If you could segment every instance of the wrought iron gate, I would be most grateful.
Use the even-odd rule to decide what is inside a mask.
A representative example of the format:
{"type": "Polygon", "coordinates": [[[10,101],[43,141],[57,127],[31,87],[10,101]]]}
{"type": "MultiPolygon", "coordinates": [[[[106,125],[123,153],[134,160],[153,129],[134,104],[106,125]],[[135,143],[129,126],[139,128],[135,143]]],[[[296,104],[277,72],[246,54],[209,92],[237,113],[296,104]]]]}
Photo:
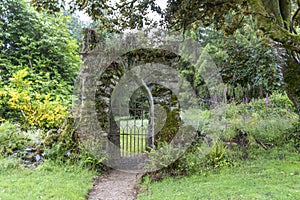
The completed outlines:
{"type": "Polygon", "coordinates": [[[120,128],[119,132],[120,136],[120,156],[123,157],[130,157],[138,155],[143,153],[146,151],[148,127],[148,118],[147,118],[145,110],[141,108],[131,108],[129,111],[130,115],[119,119],[117,122],[120,128]]]}
{"type": "Polygon", "coordinates": [[[120,158],[136,157],[142,154],[146,151],[147,146],[148,126],[148,108],[142,108],[138,104],[134,104],[134,108],[129,108],[129,116],[115,116],[113,121],[111,119],[111,127],[109,135],[109,139],[113,144],[110,150],[112,158],[116,160],[120,158]]]}

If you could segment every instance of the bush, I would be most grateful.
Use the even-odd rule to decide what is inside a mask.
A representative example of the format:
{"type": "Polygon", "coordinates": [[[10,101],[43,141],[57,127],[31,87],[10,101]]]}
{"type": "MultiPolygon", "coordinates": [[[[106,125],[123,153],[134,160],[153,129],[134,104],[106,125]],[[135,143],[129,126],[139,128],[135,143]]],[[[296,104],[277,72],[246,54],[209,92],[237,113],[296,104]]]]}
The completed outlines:
{"type": "Polygon", "coordinates": [[[42,163],[47,160],[59,164],[65,164],[81,166],[83,168],[87,168],[100,170],[105,169],[102,163],[105,159],[105,156],[101,156],[97,157],[88,152],[80,142],[76,134],[71,118],[58,130],[52,129],[46,133],[41,130],[22,131],[18,125],[7,122],[0,124],[0,158],[8,159],[13,158],[17,160],[19,164],[24,163],[27,167],[36,165],[42,163]]]}
{"type": "Polygon", "coordinates": [[[289,129],[287,129],[286,133],[287,137],[286,135],[287,140],[291,140],[292,141],[294,146],[300,154],[300,121],[298,121],[293,124],[293,125],[294,126],[289,129]]]}
{"type": "Polygon", "coordinates": [[[160,169],[157,171],[152,173],[152,178],[156,179],[157,174],[169,175],[173,176],[188,175],[192,174],[199,173],[205,170],[218,169],[226,167],[230,167],[234,165],[233,159],[231,159],[228,153],[227,148],[221,141],[216,142],[213,146],[209,145],[200,140],[194,142],[185,152],[180,151],[178,148],[174,148],[166,143],[163,145],[164,151],[160,151],[152,150],[149,154],[149,158],[147,161],[146,169],[149,170],[160,169]],[[174,157],[179,158],[174,161],[174,157]]]}
{"type": "Polygon", "coordinates": [[[15,125],[8,122],[6,122],[0,125],[0,154],[5,157],[6,157],[13,154],[14,152],[19,151],[25,150],[27,144],[29,143],[27,138],[25,137],[21,134],[21,130],[15,125]]]}
{"type": "Polygon", "coordinates": [[[229,104],[226,111],[226,119],[227,123],[221,134],[221,139],[229,143],[234,151],[242,149],[242,154],[232,153],[240,158],[244,157],[249,152],[250,157],[254,150],[255,151],[263,149],[266,150],[275,146],[283,146],[290,142],[286,138],[286,130],[291,128],[298,118],[297,114],[294,112],[292,103],[285,94],[276,93],[263,99],[254,99],[249,103],[243,103],[239,104],[233,103],[229,104]],[[234,141],[240,132],[244,132],[247,136],[249,143],[246,147],[234,141]],[[236,149],[233,144],[238,145],[236,149]]]}
{"type": "Polygon", "coordinates": [[[17,71],[10,80],[9,85],[5,87],[4,91],[2,91],[2,96],[3,98],[1,103],[9,107],[16,117],[15,120],[21,119],[22,125],[26,128],[38,128],[45,129],[58,128],[67,116],[68,112],[67,111],[68,107],[64,105],[61,100],[53,95],[49,94],[42,94],[34,92],[34,90],[32,86],[32,82],[25,79],[28,75],[28,69],[25,69],[17,71]]]}
{"type": "Polygon", "coordinates": [[[178,170],[176,169],[172,169],[170,164],[174,162],[174,158],[176,158],[180,157],[181,153],[181,149],[179,148],[174,148],[171,144],[170,146],[167,142],[163,142],[158,145],[158,149],[151,149],[151,150],[148,154],[148,160],[147,158],[145,169],[151,171],[158,170],[156,169],[161,170],[169,173],[173,173],[169,171],[178,170]]]}
{"type": "Polygon", "coordinates": [[[43,148],[45,158],[54,162],[61,164],[66,164],[66,163],[74,165],[74,164],[94,169],[101,170],[105,168],[102,163],[106,158],[104,155],[96,156],[87,151],[84,146],[80,141],[74,126],[74,118],[69,117],[61,127],[58,131],[54,131],[48,132],[43,141],[42,150],[43,148]]]}
{"type": "Polygon", "coordinates": [[[178,160],[172,164],[172,168],[176,170],[173,174],[176,175],[184,175],[198,173],[202,171],[204,169],[203,166],[205,154],[210,147],[209,147],[204,150],[203,148],[206,148],[202,145],[206,145],[201,141],[195,141],[187,150],[178,160]]]}
{"type": "Polygon", "coordinates": [[[225,167],[232,166],[232,161],[230,161],[226,152],[227,146],[225,146],[223,142],[219,141],[215,143],[212,149],[209,153],[209,154],[205,156],[204,162],[205,166],[206,166],[213,169],[225,167]]]}

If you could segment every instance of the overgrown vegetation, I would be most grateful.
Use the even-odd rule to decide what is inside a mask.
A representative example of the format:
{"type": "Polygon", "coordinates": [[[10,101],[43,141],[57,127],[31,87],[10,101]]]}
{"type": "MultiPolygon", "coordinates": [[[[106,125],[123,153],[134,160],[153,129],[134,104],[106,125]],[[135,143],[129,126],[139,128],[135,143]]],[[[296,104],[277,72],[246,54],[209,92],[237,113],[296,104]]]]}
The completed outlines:
{"type": "MultiPolygon", "coordinates": [[[[277,148],[288,149],[292,152],[299,152],[299,133],[296,124],[298,124],[298,116],[293,110],[294,108],[292,103],[285,94],[275,93],[272,96],[261,99],[252,99],[250,102],[246,101],[242,103],[231,102],[224,107],[198,113],[190,117],[199,119],[199,133],[194,142],[186,152],[175,162],[167,166],[161,166],[162,169],[157,172],[150,173],[151,180],[159,180],[163,177],[167,176],[190,175],[213,171],[238,165],[244,160],[255,159],[263,152],[271,152],[277,148]],[[219,124],[215,122],[210,122],[211,113],[219,109],[225,109],[225,114],[223,123],[219,124]],[[216,132],[218,136],[216,141],[212,141],[213,137],[216,132]]],[[[180,151],[168,146],[168,152],[164,155],[152,153],[149,159],[148,167],[155,166],[159,166],[166,159],[171,159],[173,154],[180,151]]]]}
{"type": "MultiPolygon", "coordinates": [[[[224,37],[225,33],[224,31],[216,30],[214,25],[207,27],[202,26],[197,30],[190,31],[199,40],[201,45],[206,47],[207,50],[214,60],[221,71],[223,82],[229,86],[227,89],[228,95],[235,98],[236,101],[241,101],[246,97],[250,99],[253,98],[262,98],[275,91],[283,90],[283,79],[281,69],[284,68],[285,64],[283,57],[284,51],[281,47],[277,47],[275,43],[268,40],[259,32],[252,17],[244,17],[246,23],[237,30],[231,35],[224,37]]],[[[229,13],[228,20],[234,17],[229,13]]]]}
{"type": "Polygon", "coordinates": [[[30,151],[32,159],[26,159],[33,163],[37,162],[41,159],[45,158],[55,160],[70,160],[73,164],[77,160],[95,167],[100,162],[88,153],[84,149],[76,135],[70,110],[71,106],[71,97],[73,85],[73,81],[78,73],[81,62],[76,41],[71,35],[67,23],[70,23],[71,18],[60,13],[55,16],[43,12],[39,13],[32,8],[27,1],[7,0],[0,2],[0,28],[4,31],[0,33],[0,48],[1,52],[0,57],[0,121],[4,122],[1,126],[1,156],[12,156],[25,158],[30,151]]]}
{"type": "Polygon", "coordinates": [[[0,118],[0,188],[0,199],[84,199],[92,185],[92,178],[104,169],[102,162],[105,157],[97,158],[86,150],[79,140],[78,135],[75,131],[74,121],[70,112],[73,82],[79,70],[81,62],[77,42],[70,33],[68,24],[71,24],[73,19],[61,13],[50,15],[43,12],[39,13],[32,8],[27,0],[5,0],[0,2],[0,118]]]}
{"type": "Polygon", "coordinates": [[[36,128],[47,128],[58,127],[62,120],[66,115],[71,102],[72,86],[81,63],[78,51],[78,47],[75,40],[70,34],[66,22],[71,19],[57,13],[57,17],[37,12],[25,1],[5,0],[0,3],[0,29],[4,31],[0,35],[0,65],[1,69],[0,74],[0,118],[9,120],[21,123],[25,120],[27,124],[36,128]],[[47,111],[49,105],[49,116],[47,111]],[[49,123],[44,123],[49,120],[49,123]]]}
{"type": "MultiPolygon", "coordinates": [[[[109,37],[111,30],[121,30],[127,27],[140,29],[151,24],[145,17],[149,9],[163,16],[161,26],[179,30],[197,40],[212,56],[219,69],[226,86],[221,104],[215,100],[216,96],[210,98],[203,77],[194,67],[174,54],[150,49],[141,49],[126,53],[122,56],[129,63],[134,61],[159,62],[172,65],[191,85],[203,110],[190,112],[185,120],[199,121],[198,130],[182,122],[179,117],[187,114],[182,112],[177,98],[168,88],[152,83],[149,87],[154,98],[153,102],[162,108],[162,114],[154,120],[165,122],[156,135],[152,149],[142,145],[142,149],[148,156],[146,169],[152,171],[143,177],[141,199],[170,199],[248,199],[255,198],[296,199],[299,195],[299,157],[300,149],[299,94],[299,36],[300,2],[283,0],[277,1],[224,1],[167,1],[167,9],[163,10],[153,1],[133,1],[129,4],[123,0],[113,9],[108,1],[78,0],[69,5],[72,12],[78,9],[86,9],[89,15],[102,21],[95,21],[83,31],[79,20],[64,10],[63,1],[11,0],[1,0],[0,5],[0,169],[0,199],[84,199],[92,185],[92,177],[107,169],[103,164],[106,155],[95,155],[88,151],[80,141],[80,134],[76,128],[71,111],[71,97],[73,85],[81,63],[79,52],[84,57],[102,40],[109,37]],[[169,145],[179,130],[179,125],[184,125],[180,131],[188,135],[192,132],[196,135],[187,150],[182,154],[180,147],[184,141],[180,137],[173,147],[169,145]],[[124,17],[118,20],[113,18],[120,15],[124,17]],[[112,17],[117,9],[120,13],[112,17]],[[82,45],[83,53],[78,49],[82,45]],[[33,9],[32,4],[39,12],[33,9]]],[[[99,92],[109,96],[124,73],[124,69],[116,69],[114,61],[99,83],[99,92]]],[[[104,121],[101,126],[107,131],[110,127],[108,116],[111,102],[107,96],[97,98],[96,102],[98,122],[104,121]]],[[[135,104],[137,100],[144,107],[149,106],[145,94],[136,93],[130,97],[130,104],[135,104]]],[[[121,148],[134,149],[123,142],[121,148]]],[[[126,136],[121,139],[126,142],[132,136],[126,136]]],[[[144,117],[150,117],[147,110],[144,117]]]]}

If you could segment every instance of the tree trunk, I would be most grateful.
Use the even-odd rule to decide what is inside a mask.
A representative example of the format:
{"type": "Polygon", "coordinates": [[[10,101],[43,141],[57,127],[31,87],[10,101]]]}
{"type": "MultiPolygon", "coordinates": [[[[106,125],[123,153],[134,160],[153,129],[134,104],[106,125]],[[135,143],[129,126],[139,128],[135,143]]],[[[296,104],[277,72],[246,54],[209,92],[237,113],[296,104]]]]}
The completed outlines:
{"type": "Polygon", "coordinates": [[[283,67],[282,71],[286,89],[287,94],[289,98],[293,103],[297,109],[300,118],[300,61],[293,54],[300,54],[300,35],[293,32],[291,25],[291,14],[292,6],[290,0],[249,0],[248,2],[252,10],[257,13],[256,15],[256,21],[259,29],[263,30],[271,39],[280,43],[285,47],[286,51],[286,66],[283,67]]]}
{"type": "Polygon", "coordinates": [[[286,65],[283,69],[283,71],[282,71],[286,89],[287,94],[289,98],[293,103],[297,109],[298,111],[299,116],[300,114],[300,69],[300,63],[297,62],[293,57],[289,55],[287,59],[286,65]]]}

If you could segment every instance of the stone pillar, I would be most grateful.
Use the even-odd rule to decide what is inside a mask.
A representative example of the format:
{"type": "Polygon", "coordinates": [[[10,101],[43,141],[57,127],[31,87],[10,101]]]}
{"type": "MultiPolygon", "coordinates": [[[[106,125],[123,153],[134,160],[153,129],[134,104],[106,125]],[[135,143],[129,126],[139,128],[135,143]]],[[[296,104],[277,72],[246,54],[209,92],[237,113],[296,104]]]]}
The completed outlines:
{"type": "Polygon", "coordinates": [[[109,129],[108,138],[110,143],[109,144],[108,149],[109,155],[109,159],[112,164],[117,166],[119,165],[120,157],[120,132],[119,125],[116,123],[119,123],[114,120],[114,118],[111,111],[110,113],[109,122],[109,129]]]}

